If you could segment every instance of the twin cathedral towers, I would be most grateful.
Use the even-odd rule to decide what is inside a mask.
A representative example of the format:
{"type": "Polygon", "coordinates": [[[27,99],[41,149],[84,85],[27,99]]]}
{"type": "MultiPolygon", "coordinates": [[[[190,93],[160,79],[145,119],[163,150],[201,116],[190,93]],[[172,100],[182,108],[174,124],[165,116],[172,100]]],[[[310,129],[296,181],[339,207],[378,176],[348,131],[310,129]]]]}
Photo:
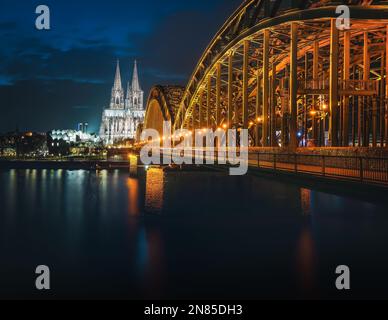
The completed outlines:
{"type": "Polygon", "coordinates": [[[126,96],[122,85],[119,61],[117,61],[116,73],[114,83],[112,90],[110,105],[103,112],[100,130],[100,137],[105,144],[111,144],[126,139],[135,139],[138,125],[143,123],[145,118],[144,101],[144,93],[140,86],[137,67],[137,62],[135,61],[131,85],[128,81],[126,96]]]}

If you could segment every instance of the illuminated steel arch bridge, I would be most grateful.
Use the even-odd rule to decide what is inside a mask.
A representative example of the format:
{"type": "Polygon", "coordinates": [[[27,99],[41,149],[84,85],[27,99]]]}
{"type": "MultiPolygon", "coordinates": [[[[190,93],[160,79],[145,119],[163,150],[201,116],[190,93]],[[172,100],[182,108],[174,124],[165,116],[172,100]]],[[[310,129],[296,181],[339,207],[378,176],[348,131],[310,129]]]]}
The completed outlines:
{"type": "Polygon", "coordinates": [[[286,146],[293,148],[300,146],[364,146],[383,147],[387,145],[388,114],[387,109],[388,84],[386,80],[388,72],[388,2],[378,1],[348,1],[351,17],[350,29],[341,31],[336,27],[337,7],[345,2],[321,1],[289,1],[249,0],[244,2],[226,22],[215,36],[201,57],[185,89],[178,87],[153,87],[148,101],[145,128],[161,128],[161,120],[172,120],[174,130],[183,128],[188,129],[249,128],[251,138],[251,145],[267,147],[286,146]],[[166,94],[175,98],[165,99],[166,94]]]}

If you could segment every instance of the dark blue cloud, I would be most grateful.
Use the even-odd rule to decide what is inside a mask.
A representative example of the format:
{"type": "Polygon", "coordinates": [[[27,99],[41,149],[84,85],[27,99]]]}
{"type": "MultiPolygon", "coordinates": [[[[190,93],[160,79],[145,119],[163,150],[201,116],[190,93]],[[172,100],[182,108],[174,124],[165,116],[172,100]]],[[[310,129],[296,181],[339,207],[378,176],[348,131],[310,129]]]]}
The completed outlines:
{"type": "Polygon", "coordinates": [[[87,121],[97,129],[101,110],[108,102],[114,74],[115,59],[120,58],[124,82],[130,79],[132,65],[134,58],[139,61],[141,82],[147,96],[150,87],[155,84],[185,84],[203,50],[224,21],[242,1],[240,0],[172,0],[162,1],[152,0],[140,1],[122,0],[98,1],[86,0],[80,1],[50,0],[44,1],[51,9],[51,31],[39,31],[35,29],[35,8],[42,2],[29,0],[20,1],[2,0],[0,4],[0,36],[2,43],[0,50],[0,106],[2,113],[0,120],[0,131],[13,130],[17,125],[22,129],[47,130],[58,127],[63,128],[74,127],[78,121],[87,121]]]}

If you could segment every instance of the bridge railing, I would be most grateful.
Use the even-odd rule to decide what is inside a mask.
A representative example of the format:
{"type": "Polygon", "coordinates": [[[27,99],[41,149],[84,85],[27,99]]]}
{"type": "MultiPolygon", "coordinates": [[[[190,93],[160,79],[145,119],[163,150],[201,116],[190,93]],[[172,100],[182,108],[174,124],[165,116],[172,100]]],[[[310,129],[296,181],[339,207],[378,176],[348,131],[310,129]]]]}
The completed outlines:
{"type": "Polygon", "coordinates": [[[249,155],[249,165],[255,167],[277,171],[281,171],[290,172],[298,174],[307,174],[325,177],[337,178],[369,183],[384,184],[388,185],[388,158],[379,158],[348,156],[340,156],[318,155],[269,153],[251,152],[249,155]]]}
{"type": "MultiPolygon", "coordinates": [[[[257,151],[249,151],[248,156],[248,166],[280,172],[288,172],[296,174],[304,174],[316,176],[376,184],[384,185],[388,185],[388,158],[383,158],[359,156],[347,156],[325,155],[310,154],[288,153],[262,152],[257,151]]],[[[200,159],[213,161],[216,164],[229,164],[227,149],[224,149],[225,153],[221,157],[217,149],[209,156],[208,149],[197,149],[192,151],[193,164],[200,154],[200,159]]],[[[173,155],[176,151],[164,149],[161,154],[173,155]]],[[[245,161],[238,151],[236,155],[240,161],[245,161]]],[[[176,155],[183,156],[183,151],[179,151],[176,155]]]]}

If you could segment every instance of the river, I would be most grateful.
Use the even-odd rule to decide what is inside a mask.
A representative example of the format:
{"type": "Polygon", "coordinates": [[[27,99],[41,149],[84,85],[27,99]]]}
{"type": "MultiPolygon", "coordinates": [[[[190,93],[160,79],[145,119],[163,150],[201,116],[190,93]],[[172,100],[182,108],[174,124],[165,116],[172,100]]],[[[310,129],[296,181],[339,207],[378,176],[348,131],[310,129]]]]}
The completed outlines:
{"type": "Polygon", "coordinates": [[[208,299],[313,298],[388,298],[388,203],[338,190],[329,192],[290,181],[282,181],[257,176],[231,177],[221,172],[164,172],[160,169],[152,168],[132,178],[127,171],[0,170],[0,298],[48,298],[208,299]],[[35,289],[35,268],[39,265],[48,265],[51,273],[51,290],[43,293],[35,289]],[[351,291],[337,291],[335,269],[340,265],[347,265],[351,271],[351,291]]]}

